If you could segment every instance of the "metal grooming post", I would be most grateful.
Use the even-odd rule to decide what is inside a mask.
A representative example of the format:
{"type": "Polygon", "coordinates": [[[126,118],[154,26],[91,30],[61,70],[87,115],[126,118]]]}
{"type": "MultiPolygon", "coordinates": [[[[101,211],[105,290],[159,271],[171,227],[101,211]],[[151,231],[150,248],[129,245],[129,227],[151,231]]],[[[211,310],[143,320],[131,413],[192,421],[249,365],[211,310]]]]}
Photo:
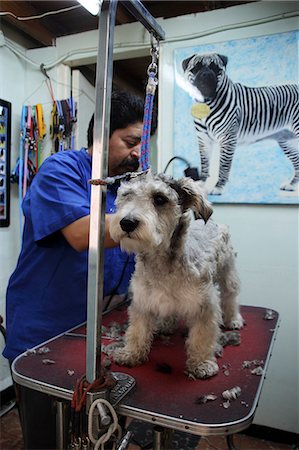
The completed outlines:
{"type": "Polygon", "coordinates": [[[139,22],[143,24],[146,29],[158,40],[165,40],[165,35],[164,31],[148,11],[139,0],[128,0],[123,2],[123,4],[127,9],[139,22]]]}
{"type": "MultiPolygon", "coordinates": [[[[86,360],[86,378],[91,383],[101,375],[101,336],[102,314],[103,282],[105,217],[106,188],[92,184],[91,191],[90,226],[88,270],[87,305],[87,337],[86,360]]],[[[99,19],[99,36],[96,75],[96,91],[93,152],[92,161],[92,179],[101,179],[107,177],[109,142],[110,108],[112,83],[113,49],[114,31],[117,0],[103,1],[99,19]]],[[[123,4],[137,20],[141,22],[158,41],[165,38],[164,32],[154,19],[144,7],[139,0],[126,0],[123,4]]]]}

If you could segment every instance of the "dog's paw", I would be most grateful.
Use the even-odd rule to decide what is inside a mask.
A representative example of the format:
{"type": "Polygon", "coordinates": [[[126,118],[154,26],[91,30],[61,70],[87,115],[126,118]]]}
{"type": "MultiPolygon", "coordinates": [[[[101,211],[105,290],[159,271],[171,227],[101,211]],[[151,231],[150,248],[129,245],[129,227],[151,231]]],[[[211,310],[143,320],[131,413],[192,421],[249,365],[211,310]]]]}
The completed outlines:
{"type": "Polygon", "coordinates": [[[125,347],[121,348],[119,348],[114,351],[113,355],[113,359],[116,364],[131,367],[137,366],[143,363],[147,360],[147,358],[145,354],[135,354],[130,351],[125,347]]]}
{"type": "Polygon", "coordinates": [[[282,183],[280,187],[280,190],[287,191],[296,191],[296,185],[294,184],[289,183],[291,182],[284,182],[286,183],[282,183]]]}
{"type": "Polygon", "coordinates": [[[210,195],[222,195],[223,191],[223,189],[224,188],[215,186],[210,192],[210,195]]]}
{"type": "Polygon", "coordinates": [[[237,330],[243,328],[245,322],[243,318],[239,312],[235,317],[228,321],[224,324],[226,328],[233,330],[237,330]]]}
{"type": "Polygon", "coordinates": [[[223,355],[223,345],[219,342],[217,342],[215,346],[215,356],[220,357],[224,356],[223,355]]]}
{"type": "Polygon", "coordinates": [[[197,379],[203,379],[211,377],[217,374],[219,370],[218,364],[215,361],[211,360],[206,360],[193,367],[188,367],[188,375],[190,378],[197,379]]]}

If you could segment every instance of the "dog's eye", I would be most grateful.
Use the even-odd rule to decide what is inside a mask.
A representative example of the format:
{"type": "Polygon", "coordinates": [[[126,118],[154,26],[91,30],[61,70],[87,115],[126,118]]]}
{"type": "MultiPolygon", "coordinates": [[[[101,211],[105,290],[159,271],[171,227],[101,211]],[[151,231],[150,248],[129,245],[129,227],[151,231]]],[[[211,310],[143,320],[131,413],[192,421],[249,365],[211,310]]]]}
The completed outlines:
{"type": "Polygon", "coordinates": [[[119,193],[117,197],[118,204],[119,202],[123,202],[127,201],[126,202],[130,201],[132,197],[132,193],[130,191],[126,191],[128,192],[119,193]]]}
{"type": "Polygon", "coordinates": [[[126,191],[122,192],[119,194],[121,198],[123,198],[128,197],[131,193],[131,191],[126,191]]]}
{"type": "Polygon", "coordinates": [[[191,70],[191,71],[193,74],[197,74],[203,67],[202,63],[200,62],[198,62],[191,70]]]}
{"type": "Polygon", "coordinates": [[[163,195],[164,194],[155,194],[153,197],[154,204],[157,206],[161,206],[167,203],[168,202],[168,198],[163,195]]]}
{"type": "Polygon", "coordinates": [[[216,73],[220,72],[220,67],[218,65],[213,62],[212,62],[209,67],[216,73]]]}

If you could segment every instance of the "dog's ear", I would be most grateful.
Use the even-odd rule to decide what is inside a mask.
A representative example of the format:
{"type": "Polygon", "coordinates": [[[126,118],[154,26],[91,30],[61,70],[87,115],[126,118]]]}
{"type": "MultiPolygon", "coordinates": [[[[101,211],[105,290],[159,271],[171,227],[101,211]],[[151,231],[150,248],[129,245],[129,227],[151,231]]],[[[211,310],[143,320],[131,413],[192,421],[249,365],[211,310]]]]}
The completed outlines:
{"type": "Polygon", "coordinates": [[[224,55],[218,54],[219,57],[222,61],[224,65],[225,68],[227,66],[228,58],[228,57],[224,55]]]}
{"type": "Polygon", "coordinates": [[[185,71],[190,61],[195,55],[195,54],[191,56],[182,61],[182,67],[184,71],[185,71]]]}
{"type": "Polygon", "coordinates": [[[202,218],[205,222],[209,219],[213,212],[212,206],[205,196],[205,195],[200,187],[199,183],[194,181],[190,178],[183,178],[176,181],[171,186],[177,192],[184,211],[188,209],[194,210],[193,211],[196,219],[202,218]]]}

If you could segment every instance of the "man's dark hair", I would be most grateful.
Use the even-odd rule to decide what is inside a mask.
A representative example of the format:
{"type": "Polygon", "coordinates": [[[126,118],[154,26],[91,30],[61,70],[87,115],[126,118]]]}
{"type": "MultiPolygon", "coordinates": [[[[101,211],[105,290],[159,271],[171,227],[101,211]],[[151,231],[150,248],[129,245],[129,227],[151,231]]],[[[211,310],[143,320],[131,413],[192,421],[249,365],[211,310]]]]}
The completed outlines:
{"type": "MultiPolygon", "coordinates": [[[[131,93],[122,91],[113,91],[111,97],[110,127],[109,138],[116,129],[123,129],[130,125],[132,125],[137,122],[143,122],[144,108],[144,101],[139,97],[131,93]]],[[[88,147],[92,146],[93,142],[94,114],[90,121],[87,134],[87,139],[88,147]]],[[[155,133],[157,126],[157,115],[154,107],[152,118],[151,129],[151,136],[155,133]]]]}

